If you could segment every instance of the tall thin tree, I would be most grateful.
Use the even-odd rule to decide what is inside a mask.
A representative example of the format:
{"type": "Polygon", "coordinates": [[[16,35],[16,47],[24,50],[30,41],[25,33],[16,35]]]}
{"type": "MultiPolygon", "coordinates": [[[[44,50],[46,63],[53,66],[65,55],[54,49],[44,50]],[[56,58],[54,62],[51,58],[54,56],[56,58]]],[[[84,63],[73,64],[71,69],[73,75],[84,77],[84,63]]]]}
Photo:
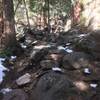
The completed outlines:
{"type": "Polygon", "coordinates": [[[16,39],[15,28],[14,24],[15,25],[14,17],[14,13],[13,0],[8,0],[10,1],[6,0],[4,0],[2,1],[3,9],[3,19],[4,25],[3,29],[2,38],[3,38],[1,44],[0,45],[3,45],[3,48],[6,48],[14,46],[16,43],[16,39]]]}

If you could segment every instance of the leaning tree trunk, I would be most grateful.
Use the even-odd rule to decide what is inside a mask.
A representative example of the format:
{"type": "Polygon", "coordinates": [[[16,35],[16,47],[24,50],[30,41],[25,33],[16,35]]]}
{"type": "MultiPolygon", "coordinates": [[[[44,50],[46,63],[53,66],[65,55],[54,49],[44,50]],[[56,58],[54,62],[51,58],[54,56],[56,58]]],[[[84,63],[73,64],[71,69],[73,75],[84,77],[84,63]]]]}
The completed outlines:
{"type": "Polygon", "coordinates": [[[82,9],[81,5],[80,0],[76,0],[78,1],[75,1],[72,7],[72,26],[74,26],[78,24],[80,24],[80,20],[82,9]]]}
{"type": "Polygon", "coordinates": [[[14,46],[16,42],[15,28],[14,23],[15,25],[14,18],[14,11],[13,4],[13,0],[3,0],[2,5],[3,3],[3,20],[4,24],[2,36],[2,40],[1,38],[2,41],[0,45],[3,45],[3,49],[6,48],[14,46]]]}

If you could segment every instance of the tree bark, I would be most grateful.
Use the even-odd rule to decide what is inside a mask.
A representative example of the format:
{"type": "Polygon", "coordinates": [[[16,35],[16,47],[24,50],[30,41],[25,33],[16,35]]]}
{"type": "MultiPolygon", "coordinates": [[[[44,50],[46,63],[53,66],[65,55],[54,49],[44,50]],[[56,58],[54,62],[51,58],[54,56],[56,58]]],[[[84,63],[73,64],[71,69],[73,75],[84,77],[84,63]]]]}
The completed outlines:
{"type": "Polygon", "coordinates": [[[2,49],[8,48],[9,47],[13,47],[16,43],[16,39],[15,28],[14,24],[15,26],[14,15],[13,0],[4,0],[2,1],[3,9],[3,20],[4,24],[2,36],[2,40],[1,38],[2,41],[0,45],[3,45],[2,49]]]}
{"type": "Polygon", "coordinates": [[[3,27],[3,9],[2,4],[2,0],[0,0],[0,49],[2,47],[1,43],[2,45],[2,40],[1,37],[2,39],[3,27]]]}
{"type": "Polygon", "coordinates": [[[80,2],[80,0],[77,0],[73,6],[72,9],[72,19],[73,25],[76,25],[80,23],[80,17],[82,10],[80,2]]]}

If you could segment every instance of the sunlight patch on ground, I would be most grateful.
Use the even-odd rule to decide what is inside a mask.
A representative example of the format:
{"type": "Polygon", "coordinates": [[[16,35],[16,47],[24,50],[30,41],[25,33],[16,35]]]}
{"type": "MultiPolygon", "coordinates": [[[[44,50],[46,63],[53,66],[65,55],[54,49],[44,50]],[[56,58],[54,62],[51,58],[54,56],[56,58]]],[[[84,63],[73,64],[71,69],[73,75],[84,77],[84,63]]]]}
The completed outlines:
{"type": "Polygon", "coordinates": [[[81,81],[77,81],[75,82],[74,83],[74,84],[79,90],[84,91],[88,89],[88,86],[85,82],[81,81]]]}

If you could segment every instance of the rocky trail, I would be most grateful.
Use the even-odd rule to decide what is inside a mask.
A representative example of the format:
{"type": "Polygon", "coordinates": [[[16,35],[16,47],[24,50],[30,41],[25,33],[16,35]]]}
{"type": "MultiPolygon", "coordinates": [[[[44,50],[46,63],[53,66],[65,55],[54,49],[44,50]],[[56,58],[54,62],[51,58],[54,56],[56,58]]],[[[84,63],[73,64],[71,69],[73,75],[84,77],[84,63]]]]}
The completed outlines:
{"type": "Polygon", "coordinates": [[[48,34],[44,32],[40,31],[27,30],[22,36],[18,35],[18,40],[21,47],[20,49],[19,45],[13,52],[13,55],[9,57],[4,58],[0,57],[0,100],[100,100],[100,36],[99,32],[83,32],[79,30],[75,29],[72,29],[68,31],[68,32],[56,34],[48,34]]]}

